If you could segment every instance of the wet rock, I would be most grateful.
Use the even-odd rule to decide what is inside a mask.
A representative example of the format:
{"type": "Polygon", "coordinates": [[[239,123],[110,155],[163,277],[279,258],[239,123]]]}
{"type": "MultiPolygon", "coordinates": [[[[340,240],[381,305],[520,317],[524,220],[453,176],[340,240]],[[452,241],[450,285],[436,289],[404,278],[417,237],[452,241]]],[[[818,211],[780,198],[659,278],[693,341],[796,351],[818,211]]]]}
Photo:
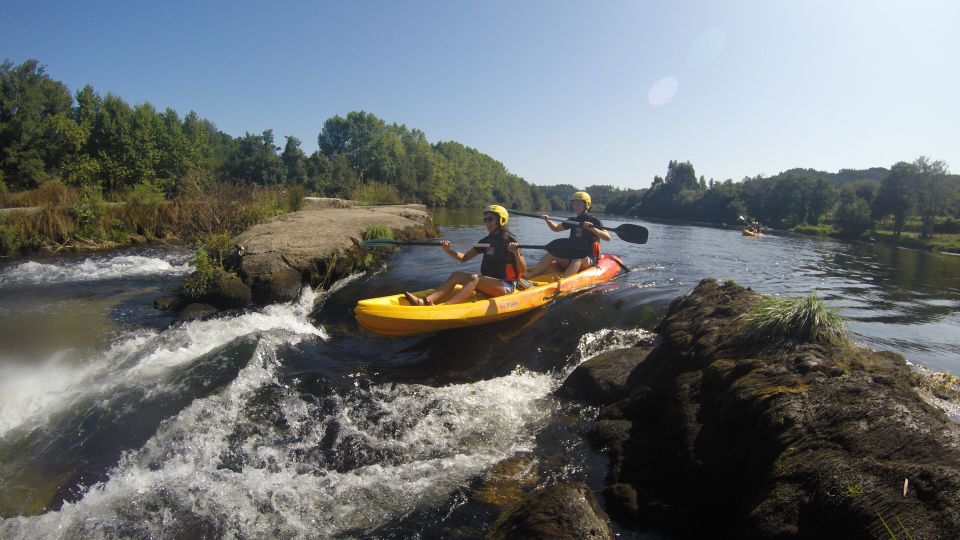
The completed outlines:
{"type": "Polygon", "coordinates": [[[651,347],[636,347],[624,349],[608,351],[586,361],[576,368],[556,392],[558,396],[577,400],[593,405],[605,405],[626,397],[627,391],[626,384],[629,374],[644,357],[651,347]]]}
{"type": "Polygon", "coordinates": [[[471,494],[471,499],[490,505],[502,507],[515,502],[523,497],[524,491],[530,489],[538,483],[538,469],[536,460],[532,454],[523,454],[499,462],[488,474],[482,486],[474,490],[471,494]]]}
{"type": "Polygon", "coordinates": [[[179,314],[179,320],[192,320],[201,318],[218,313],[217,308],[209,304],[201,303],[191,303],[185,307],[179,314]]]}
{"type": "Polygon", "coordinates": [[[534,491],[500,515],[484,537],[490,540],[509,539],[614,539],[613,533],[609,525],[607,516],[599,506],[588,486],[582,483],[566,483],[551,486],[534,491]]]}
{"type": "Polygon", "coordinates": [[[166,311],[174,307],[178,303],[178,298],[174,296],[163,296],[155,299],[153,303],[154,310],[162,311],[166,311]]]}
{"type": "Polygon", "coordinates": [[[238,269],[238,276],[251,288],[253,302],[259,305],[296,298],[304,282],[314,287],[325,286],[371,263],[370,251],[363,249],[359,240],[368,227],[374,226],[389,229],[397,240],[416,240],[436,236],[437,232],[430,215],[422,205],[403,205],[364,207],[319,206],[311,204],[309,209],[279,216],[267,222],[250,228],[235,239],[236,243],[244,248],[241,256],[232,258],[230,264],[238,269]]]}
{"type": "Polygon", "coordinates": [[[659,529],[676,538],[785,538],[806,537],[889,538],[886,526],[908,531],[913,538],[954,538],[960,527],[960,426],[920,399],[909,367],[899,354],[861,350],[851,343],[835,346],[818,343],[753,343],[745,339],[744,321],[736,315],[748,312],[761,296],[742,287],[705,280],[691,293],[674,301],[657,329],[662,341],[631,371],[626,384],[628,397],[604,407],[592,435],[595,442],[606,446],[612,460],[606,495],[613,518],[642,530],[659,529]],[[629,439],[623,437],[626,421],[630,422],[629,439]],[[910,489],[903,495],[904,479],[909,479],[910,489]]]}
{"type": "Polygon", "coordinates": [[[229,272],[223,271],[219,271],[214,279],[210,290],[205,296],[204,301],[210,304],[221,310],[243,308],[252,304],[252,289],[247,285],[237,276],[229,272]]]}

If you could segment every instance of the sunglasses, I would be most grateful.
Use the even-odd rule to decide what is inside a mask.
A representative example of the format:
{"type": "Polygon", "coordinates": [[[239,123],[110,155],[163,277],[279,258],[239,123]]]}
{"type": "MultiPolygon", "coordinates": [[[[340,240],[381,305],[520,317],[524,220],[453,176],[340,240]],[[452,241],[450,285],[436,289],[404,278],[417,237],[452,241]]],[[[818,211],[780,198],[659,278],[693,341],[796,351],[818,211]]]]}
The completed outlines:
{"type": "Polygon", "coordinates": [[[487,216],[483,218],[484,223],[485,222],[497,222],[498,220],[498,218],[493,216],[487,216]]]}

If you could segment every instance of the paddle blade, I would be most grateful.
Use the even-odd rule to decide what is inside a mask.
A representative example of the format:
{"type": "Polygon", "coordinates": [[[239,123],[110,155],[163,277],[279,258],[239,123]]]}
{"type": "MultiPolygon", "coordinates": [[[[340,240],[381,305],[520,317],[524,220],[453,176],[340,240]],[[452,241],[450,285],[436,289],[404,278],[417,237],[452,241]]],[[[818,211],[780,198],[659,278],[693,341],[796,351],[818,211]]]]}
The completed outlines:
{"type": "Polygon", "coordinates": [[[581,259],[592,254],[592,245],[581,240],[580,239],[558,239],[550,242],[542,248],[547,250],[551,254],[557,257],[565,259],[581,259]]]}
{"type": "Polygon", "coordinates": [[[623,224],[611,230],[617,234],[619,238],[629,243],[644,244],[647,242],[649,233],[648,229],[642,226],[633,224],[623,224]]]}

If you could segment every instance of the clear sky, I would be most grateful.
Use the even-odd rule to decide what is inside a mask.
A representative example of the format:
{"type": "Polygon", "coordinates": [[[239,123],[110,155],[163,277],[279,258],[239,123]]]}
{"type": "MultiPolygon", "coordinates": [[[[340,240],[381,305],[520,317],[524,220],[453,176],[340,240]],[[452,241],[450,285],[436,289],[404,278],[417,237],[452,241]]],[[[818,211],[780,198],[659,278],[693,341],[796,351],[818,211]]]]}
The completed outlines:
{"type": "Polygon", "coordinates": [[[34,57],[74,92],[88,82],[100,93],[113,92],[132,104],[148,102],[160,109],[193,110],[233,136],[273,129],[279,147],[287,134],[302,139],[305,152],[313,153],[325,118],[361,109],[387,120],[423,130],[430,141],[456,140],[501,160],[509,170],[536,184],[610,184],[621,187],[647,187],[656,173],[664,176],[669,159],[690,160],[698,173],[717,180],[774,173],[797,166],[828,170],[882,166],[927,155],[960,170],[960,2],[919,0],[699,2],[514,0],[502,1],[181,2],[0,0],[0,57],[18,63],[34,57]]]}

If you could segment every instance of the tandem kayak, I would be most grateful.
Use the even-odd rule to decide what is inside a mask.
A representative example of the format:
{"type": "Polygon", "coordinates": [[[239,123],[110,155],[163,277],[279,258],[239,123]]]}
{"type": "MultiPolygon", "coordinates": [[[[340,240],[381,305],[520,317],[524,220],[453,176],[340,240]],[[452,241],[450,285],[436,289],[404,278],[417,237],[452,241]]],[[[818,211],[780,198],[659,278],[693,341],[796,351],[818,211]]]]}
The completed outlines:
{"type": "MultiPolygon", "coordinates": [[[[361,326],[377,334],[388,336],[405,336],[489,323],[521,315],[544,305],[559,297],[611,279],[619,273],[622,263],[616,255],[601,254],[598,264],[567,278],[554,280],[548,275],[537,276],[529,281],[535,286],[506,295],[491,298],[481,293],[475,293],[472,300],[460,304],[427,306],[411,306],[402,294],[359,300],[354,310],[356,319],[361,326]]],[[[433,289],[413,293],[421,297],[428,295],[433,289]]]]}
{"type": "Polygon", "coordinates": [[[752,231],[747,229],[743,229],[742,232],[744,236],[751,236],[758,237],[763,236],[763,233],[758,231],[752,231]]]}

